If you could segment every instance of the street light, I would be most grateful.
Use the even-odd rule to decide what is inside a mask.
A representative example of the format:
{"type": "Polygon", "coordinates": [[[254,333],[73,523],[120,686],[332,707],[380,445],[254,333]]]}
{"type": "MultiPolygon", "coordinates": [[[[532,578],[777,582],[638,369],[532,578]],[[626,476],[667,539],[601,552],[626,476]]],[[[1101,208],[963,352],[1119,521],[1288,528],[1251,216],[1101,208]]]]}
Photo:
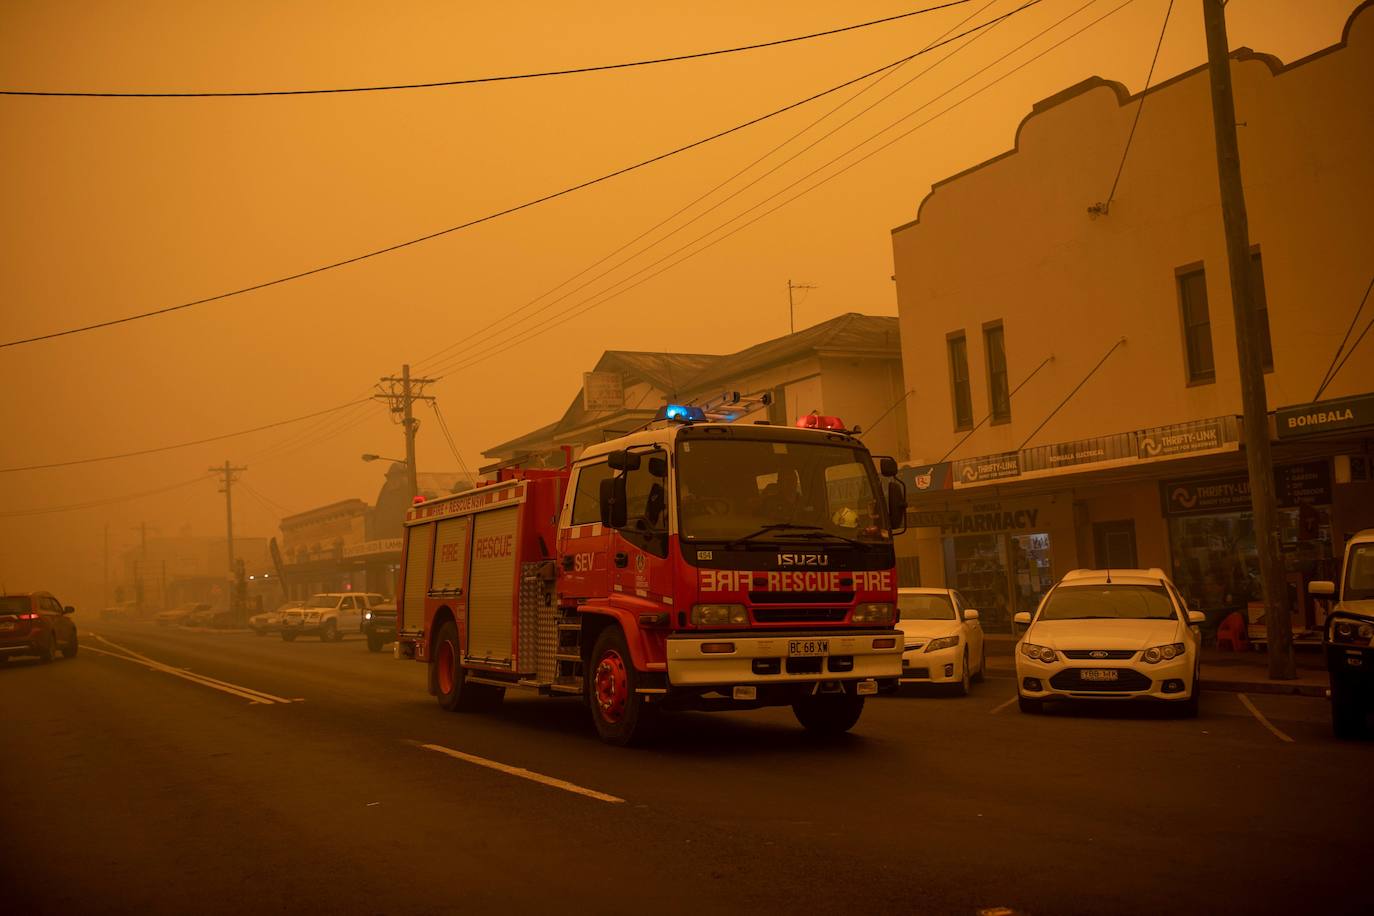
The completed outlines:
{"type": "Polygon", "coordinates": [[[406,462],[402,459],[389,458],[375,454],[366,453],[361,456],[361,460],[365,462],[370,462],[378,460],[385,460],[401,464],[406,464],[406,462]]]}

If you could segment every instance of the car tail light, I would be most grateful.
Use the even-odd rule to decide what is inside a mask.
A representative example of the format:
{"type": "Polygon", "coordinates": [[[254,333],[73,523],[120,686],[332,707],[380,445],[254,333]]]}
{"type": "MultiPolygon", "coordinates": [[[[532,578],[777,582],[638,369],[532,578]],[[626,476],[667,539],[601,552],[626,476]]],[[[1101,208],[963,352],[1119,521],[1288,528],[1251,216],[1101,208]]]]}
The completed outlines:
{"type": "Polygon", "coordinates": [[[17,620],[38,620],[40,617],[40,615],[36,613],[26,613],[18,615],[17,620]]]}

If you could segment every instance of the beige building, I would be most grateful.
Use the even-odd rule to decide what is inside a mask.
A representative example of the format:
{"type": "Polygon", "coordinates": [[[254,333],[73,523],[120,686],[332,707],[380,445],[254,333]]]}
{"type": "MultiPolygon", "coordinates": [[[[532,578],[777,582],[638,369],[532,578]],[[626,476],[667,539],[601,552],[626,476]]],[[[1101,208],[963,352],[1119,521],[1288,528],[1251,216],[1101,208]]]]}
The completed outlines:
{"type": "MultiPolygon", "coordinates": [[[[937,184],[910,222],[892,231],[913,460],[908,471],[914,524],[899,552],[918,559],[922,584],[959,586],[995,628],[1034,604],[1056,577],[1077,566],[1162,566],[1214,621],[1259,597],[1245,464],[1240,448],[1238,363],[1223,235],[1207,73],[1201,67],[1150,89],[1115,198],[1103,207],[1141,99],[1102,79],[1090,79],[1034,106],[1017,131],[1014,149],[937,184]]],[[[1310,405],[1371,280],[1374,227],[1374,105],[1374,8],[1354,12],[1340,44],[1289,65],[1247,50],[1235,53],[1232,64],[1252,250],[1251,273],[1261,318],[1287,573],[1303,627],[1318,622],[1304,595],[1304,580],[1328,575],[1345,536],[1374,522],[1374,339],[1367,338],[1321,394],[1322,408],[1310,405]]],[[[1370,302],[1350,339],[1366,325],[1370,302]]]]}
{"type": "Polygon", "coordinates": [[[574,459],[587,445],[643,427],[665,403],[705,405],[719,403],[726,392],[739,392],[742,401],[755,403],[753,412],[738,419],[790,424],[813,410],[863,427],[865,441],[874,452],[908,460],[900,345],[896,318],[848,313],[795,333],[725,355],[640,353],[607,350],[592,371],[610,382],[611,402],[588,400],[580,389],[559,420],[483,452],[493,463],[482,469],[487,474],[502,466],[561,467],[566,462],[565,447],[574,459]],[[757,403],[765,394],[772,402],[765,406],[757,403]]]}

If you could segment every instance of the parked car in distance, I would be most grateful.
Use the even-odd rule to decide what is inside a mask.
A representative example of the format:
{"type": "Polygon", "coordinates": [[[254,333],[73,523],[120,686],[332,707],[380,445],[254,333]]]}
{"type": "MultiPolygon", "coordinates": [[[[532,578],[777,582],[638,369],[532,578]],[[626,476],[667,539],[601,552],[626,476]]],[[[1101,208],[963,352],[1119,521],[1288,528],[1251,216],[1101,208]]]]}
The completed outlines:
{"type": "Polygon", "coordinates": [[[1035,614],[1017,613],[1017,622],[1029,625],[1016,647],[1015,664],[1020,709],[1026,713],[1040,712],[1047,700],[1067,698],[1099,701],[1152,699],[1171,703],[1185,716],[1196,716],[1198,706],[1201,612],[1189,610],[1173,584],[1159,568],[1070,571],[1045,595],[1035,614]]]}
{"type": "Polygon", "coordinates": [[[189,602],[157,613],[154,617],[159,626],[185,625],[193,613],[210,609],[210,605],[205,603],[189,602]]]}
{"type": "Polygon", "coordinates": [[[209,605],[204,605],[191,612],[182,623],[187,626],[205,627],[214,625],[216,618],[226,613],[223,609],[216,609],[209,605]]]}
{"type": "Polygon", "coordinates": [[[137,609],[137,603],[133,601],[122,601],[102,609],[99,616],[102,621],[124,621],[131,620],[135,617],[137,609]]]}
{"type": "Polygon", "coordinates": [[[397,619],[398,615],[396,601],[392,599],[374,605],[364,612],[362,627],[369,651],[380,652],[386,644],[395,640],[397,619]]]}
{"type": "Polygon", "coordinates": [[[306,602],[304,607],[283,612],[280,632],[284,641],[292,641],[300,635],[316,635],[323,641],[341,641],[346,633],[361,632],[364,612],[374,604],[382,603],[385,599],[381,594],[342,592],[338,593],[323,593],[315,595],[306,602]]]}
{"type": "Polygon", "coordinates": [[[985,669],[985,647],[978,611],[968,607],[958,590],[940,588],[898,588],[899,628],[905,637],[900,684],[930,683],[952,685],[959,695],[967,695],[972,679],[982,680],[985,669]]]}
{"type": "Polygon", "coordinates": [[[0,595],[0,661],[16,656],[36,656],[44,663],[51,662],[59,651],[66,658],[73,658],[78,652],[78,637],[76,627],[70,618],[74,611],[73,607],[61,605],[51,593],[39,591],[28,593],[0,595]]]}
{"type": "Polygon", "coordinates": [[[249,618],[248,625],[256,635],[263,636],[280,631],[282,618],[285,611],[293,609],[302,608],[305,604],[303,600],[287,601],[274,610],[257,614],[249,618]]]}
{"type": "Polygon", "coordinates": [[[1309,594],[1321,597],[1338,597],[1338,602],[1327,617],[1323,637],[1323,642],[1329,679],[1332,726],[1336,738],[1355,738],[1363,733],[1367,717],[1374,706],[1374,529],[1365,529],[1354,536],[1347,544],[1339,582],[1313,581],[1308,585],[1309,594]]]}

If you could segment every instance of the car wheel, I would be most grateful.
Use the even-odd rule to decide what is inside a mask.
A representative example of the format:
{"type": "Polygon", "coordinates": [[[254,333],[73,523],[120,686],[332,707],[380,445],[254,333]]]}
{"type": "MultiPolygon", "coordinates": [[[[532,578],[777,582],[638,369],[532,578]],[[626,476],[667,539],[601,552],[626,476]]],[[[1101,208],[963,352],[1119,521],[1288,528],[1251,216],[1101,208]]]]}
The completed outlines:
{"type": "Polygon", "coordinates": [[[625,638],[617,625],[603,628],[593,647],[585,688],[594,725],[601,739],[611,745],[626,746],[642,743],[651,738],[657,718],[658,709],[646,701],[646,696],[637,692],[638,679],[625,638]]]}
{"type": "Polygon", "coordinates": [[[367,647],[370,652],[378,653],[382,651],[384,643],[381,637],[370,632],[367,636],[367,647]]]}
{"type": "Polygon", "coordinates": [[[78,653],[78,635],[73,631],[69,644],[62,648],[62,654],[64,658],[70,659],[75,657],[78,653]]]}
{"type": "Polygon", "coordinates": [[[1191,689],[1188,697],[1179,707],[1179,715],[1183,718],[1195,718],[1199,715],[1200,697],[1200,669],[1195,668],[1191,689]]]}
{"type": "Polygon", "coordinates": [[[1044,706],[1044,700],[1040,698],[1030,698],[1022,696],[1018,694],[1018,705],[1021,712],[1028,714],[1039,714],[1043,712],[1044,706]]]}
{"type": "Polygon", "coordinates": [[[338,641],[339,636],[337,629],[337,625],[335,621],[331,620],[326,622],[321,631],[320,638],[322,642],[338,641]]]}
{"type": "Polygon", "coordinates": [[[1330,685],[1330,698],[1333,736],[1340,739],[1353,739],[1362,736],[1364,723],[1364,711],[1353,692],[1339,680],[1332,679],[1330,685]]]}
{"type": "Polygon", "coordinates": [[[40,662],[46,664],[53,661],[57,650],[56,639],[53,633],[49,632],[40,650],[38,655],[40,662]]]}
{"type": "Polygon", "coordinates": [[[280,634],[283,641],[290,642],[294,641],[298,634],[293,632],[286,632],[284,631],[280,634]]]}
{"type": "Polygon", "coordinates": [[[849,731],[858,722],[864,707],[864,697],[853,693],[846,692],[837,694],[816,694],[802,698],[793,703],[793,712],[799,722],[808,732],[820,736],[836,736],[849,731]]]}
{"type": "Polygon", "coordinates": [[[985,680],[986,666],[986,644],[985,641],[980,648],[980,662],[978,670],[976,674],[972,676],[973,680],[981,683],[985,680]]]}

